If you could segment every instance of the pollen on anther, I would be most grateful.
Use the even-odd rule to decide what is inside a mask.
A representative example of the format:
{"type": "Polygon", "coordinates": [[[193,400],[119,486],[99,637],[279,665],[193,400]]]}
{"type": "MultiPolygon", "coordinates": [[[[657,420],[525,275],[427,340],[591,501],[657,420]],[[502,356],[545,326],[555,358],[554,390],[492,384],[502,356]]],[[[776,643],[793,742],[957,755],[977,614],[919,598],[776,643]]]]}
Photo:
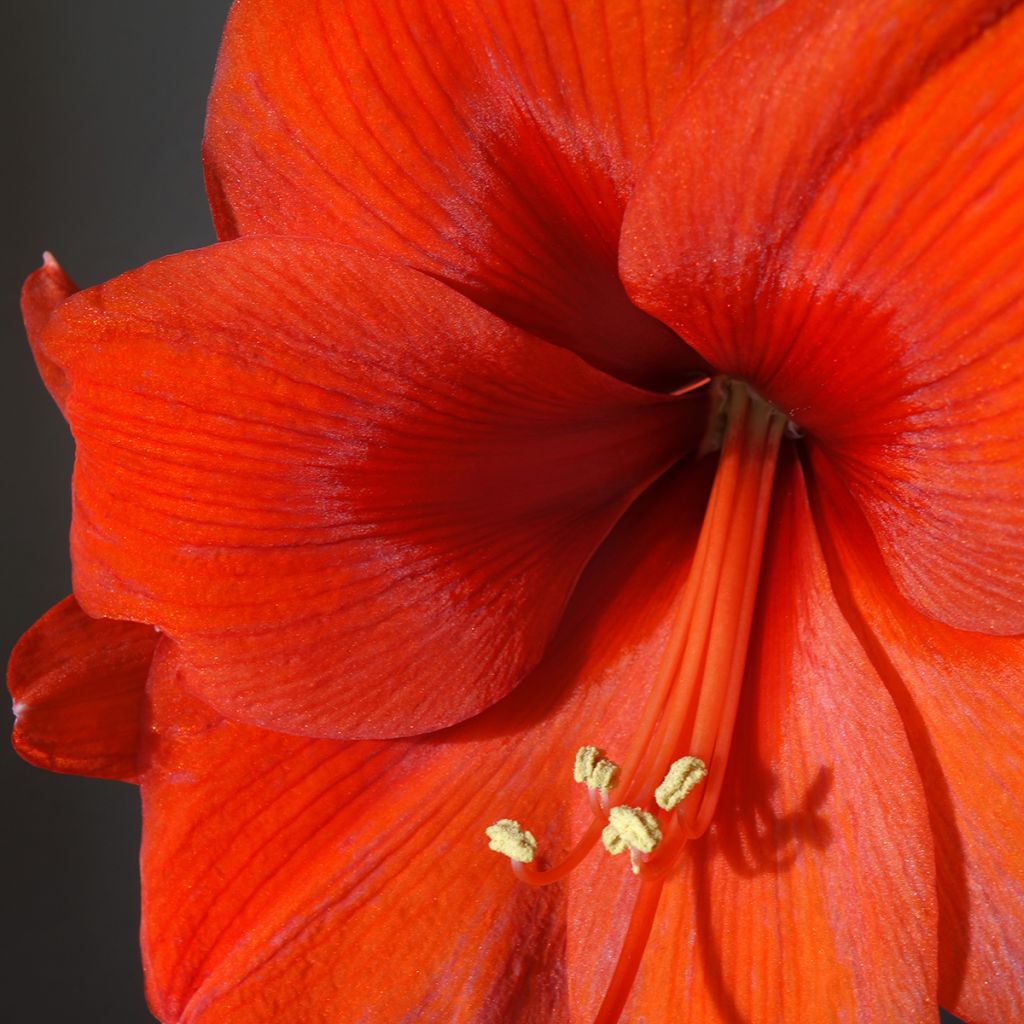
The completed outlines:
{"type": "Polygon", "coordinates": [[[655,792],[655,799],[659,807],[665,810],[671,810],[678,806],[707,774],[707,768],[704,761],[695,756],[685,756],[671,765],[664,779],[655,792]]]}
{"type": "Polygon", "coordinates": [[[574,780],[579,783],[586,783],[589,788],[607,792],[617,784],[620,769],[616,763],[606,758],[603,750],[594,746],[584,746],[577,751],[574,768],[574,780]]]}
{"type": "Polygon", "coordinates": [[[601,836],[602,842],[606,850],[613,855],[618,855],[625,851],[628,847],[615,825],[609,824],[604,827],[601,836]]]}
{"type": "Polygon", "coordinates": [[[616,806],[609,811],[609,822],[602,833],[602,841],[608,852],[615,855],[628,849],[642,853],[651,853],[660,843],[662,836],[661,829],[655,816],[640,808],[625,806],[616,806]]]}
{"type": "Polygon", "coordinates": [[[528,831],[522,828],[518,822],[510,819],[501,819],[486,829],[490,849],[520,863],[529,863],[534,860],[537,849],[535,837],[528,831]]]}

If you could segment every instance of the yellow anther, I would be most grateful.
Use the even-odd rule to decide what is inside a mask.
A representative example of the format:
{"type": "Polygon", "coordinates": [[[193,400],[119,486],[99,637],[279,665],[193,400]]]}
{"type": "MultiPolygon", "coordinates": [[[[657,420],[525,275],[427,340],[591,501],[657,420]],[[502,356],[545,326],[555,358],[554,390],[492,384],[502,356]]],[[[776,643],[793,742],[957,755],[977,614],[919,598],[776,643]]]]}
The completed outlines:
{"type": "Polygon", "coordinates": [[[581,783],[586,783],[589,788],[605,791],[611,790],[617,783],[620,769],[618,765],[605,757],[603,749],[592,746],[583,746],[577,753],[574,768],[574,781],[581,783]]]}
{"type": "Polygon", "coordinates": [[[640,808],[625,806],[616,806],[609,811],[609,822],[602,832],[602,841],[607,851],[614,856],[629,849],[632,869],[634,873],[639,873],[638,859],[640,855],[652,853],[661,841],[662,835],[659,824],[655,816],[640,808]]]}
{"type": "Polygon", "coordinates": [[[501,819],[486,829],[490,849],[504,855],[517,862],[529,863],[534,860],[537,849],[535,837],[528,831],[523,829],[516,821],[509,819],[501,819]]]}
{"type": "Polygon", "coordinates": [[[602,842],[608,852],[613,855],[617,855],[623,852],[628,848],[626,843],[617,829],[614,825],[608,823],[603,830],[601,836],[602,842]]]}
{"type": "Polygon", "coordinates": [[[660,826],[655,816],[640,808],[625,806],[612,807],[609,813],[609,823],[602,835],[602,841],[610,853],[616,854],[622,852],[626,847],[641,853],[650,853],[658,846],[662,837],[660,826]]]}
{"type": "Polygon", "coordinates": [[[705,762],[698,757],[686,756],[672,763],[664,780],[655,791],[655,799],[659,807],[665,810],[672,810],[684,800],[698,783],[707,776],[707,768],[705,762]]]}

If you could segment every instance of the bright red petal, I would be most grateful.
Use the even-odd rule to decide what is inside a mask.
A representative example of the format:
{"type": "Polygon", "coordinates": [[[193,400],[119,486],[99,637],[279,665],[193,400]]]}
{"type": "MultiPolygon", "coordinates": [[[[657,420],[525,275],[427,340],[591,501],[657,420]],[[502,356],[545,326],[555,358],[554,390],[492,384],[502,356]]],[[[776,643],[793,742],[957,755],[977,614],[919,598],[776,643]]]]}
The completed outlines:
{"type": "Polygon", "coordinates": [[[65,773],[133,781],[138,776],[137,756],[143,712],[144,689],[158,635],[152,627],[133,623],[90,618],[82,612],[74,598],[70,596],[50,610],[21,639],[13,651],[8,669],[8,685],[13,699],[16,719],[13,746],[22,757],[41,768],[65,773]]]}
{"type": "Polygon", "coordinates": [[[237,4],[229,21],[210,104],[205,151],[212,207],[221,237],[267,232],[328,237],[396,258],[441,277],[502,317],[580,353],[603,369],[645,386],[666,383],[694,365],[694,356],[669,331],[631,305],[618,279],[616,260],[622,209],[657,128],[680,90],[727,38],[769,3],[705,4],[683,9],[673,0],[606,0],[588,5],[462,0],[442,4],[393,0],[375,4],[250,0],[237,4]]]}
{"type": "Polygon", "coordinates": [[[155,623],[182,646],[195,692],[231,718],[306,735],[359,737],[414,734],[464,719],[503,696],[541,656],[584,564],[637,493],[693,444],[701,431],[702,399],[657,397],[606,377],[567,352],[519,332],[427,276],[364,257],[331,243],[268,238],[239,241],[157,262],[71,300],[45,333],[45,350],[69,375],[67,411],[78,445],[72,542],[76,593],[89,613],[155,623]]]}
{"type": "Polygon", "coordinates": [[[824,4],[814,0],[793,0],[765,16],[720,55],[672,114],[632,199],[623,228],[621,264],[627,287],[640,305],[673,327],[720,371],[763,379],[765,364],[775,360],[788,338],[770,339],[757,330],[765,296],[800,222],[833,172],[865,136],[913,93],[927,76],[969,44],[1006,4],[991,0],[956,0],[934,7],[912,0],[863,0],[824,4]]]}
{"type": "Polygon", "coordinates": [[[972,631],[1008,633],[1024,631],[1024,212],[1024,17],[1017,9],[939,73],[847,162],[815,205],[794,242],[787,272],[785,314],[791,346],[778,378],[808,373],[823,392],[823,410],[809,410],[806,428],[821,440],[869,519],[889,569],[903,593],[928,615],[972,631]]]}
{"type": "Polygon", "coordinates": [[[902,599],[888,576],[867,524],[834,475],[819,459],[815,480],[820,483],[820,514],[834,551],[834,577],[840,581],[848,616],[861,631],[874,662],[901,708],[929,802],[938,861],[940,912],[940,1002],[974,1024],[996,1024],[1015,1019],[1024,1003],[1024,821],[1020,803],[1024,787],[1024,640],[985,637],[956,630],[925,618],[902,599]]]}
{"type": "Polygon", "coordinates": [[[483,830],[501,816],[516,817],[535,833],[545,854],[558,855],[589,815],[587,799],[572,782],[573,757],[579,745],[625,734],[661,656],[672,600],[687,566],[706,488],[700,479],[675,473],[642,498],[587,569],[547,660],[515,693],[480,717],[446,732],[413,740],[351,743],[294,738],[226,722],[179,691],[170,658],[156,673],[144,800],[144,944],[151,1002],[161,1019],[186,1024],[268,1024],[286,1018],[391,1024],[402,1020],[443,1021],[453,1024],[559,1024],[566,1019],[564,888],[537,890],[517,882],[505,859],[487,850],[483,830]]]}
{"type": "Polygon", "coordinates": [[[1024,630],[1024,274],[1024,174],[1023,14],[1018,10],[987,28],[980,4],[886,3],[832,8],[808,20],[792,5],[768,17],[716,63],[680,109],[627,216],[625,272],[643,306],[671,324],[719,370],[747,378],[828,448],[862,503],[900,588],[921,610],[961,628],[1004,633],[1024,630]]]}
{"type": "Polygon", "coordinates": [[[79,289],[64,272],[51,254],[45,253],[41,267],[28,276],[24,284],[21,296],[21,309],[26,332],[40,375],[55,401],[62,409],[66,394],[66,382],[62,371],[53,364],[39,345],[40,336],[51,316],[64,301],[79,289]]]}
{"type": "MultiPolygon", "coordinates": [[[[799,468],[782,463],[762,580],[761,599],[727,781],[712,829],[684,858],[684,868],[667,882],[637,983],[623,1019],[702,1024],[773,1024],[796,1021],[935,1024],[936,922],[934,863],[922,786],[897,710],[835,603],[815,533],[799,468]]],[[[610,884],[609,874],[631,877],[617,862],[571,882],[569,976],[583,1006],[594,1005],[603,992],[631,905],[610,884]]],[[[580,1012],[573,1024],[588,1024],[593,1018],[580,1012]]]]}

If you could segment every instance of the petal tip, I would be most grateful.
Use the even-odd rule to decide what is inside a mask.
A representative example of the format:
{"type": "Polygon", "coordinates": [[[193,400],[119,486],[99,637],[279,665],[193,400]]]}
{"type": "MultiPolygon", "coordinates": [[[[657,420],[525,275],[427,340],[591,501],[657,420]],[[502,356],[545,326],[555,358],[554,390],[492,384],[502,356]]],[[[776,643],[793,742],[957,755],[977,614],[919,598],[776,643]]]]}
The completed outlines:
{"type": "Polygon", "coordinates": [[[21,295],[21,309],[26,332],[40,375],[57,404],[62,408],[67,389],[67,385],[64,373],[54,360],[48,355],[42,337],[46,327],[57,310],[67,299],[80,289],[63,270],[51,252],[43,251],[41,265],[26,278],[21,295]]]}

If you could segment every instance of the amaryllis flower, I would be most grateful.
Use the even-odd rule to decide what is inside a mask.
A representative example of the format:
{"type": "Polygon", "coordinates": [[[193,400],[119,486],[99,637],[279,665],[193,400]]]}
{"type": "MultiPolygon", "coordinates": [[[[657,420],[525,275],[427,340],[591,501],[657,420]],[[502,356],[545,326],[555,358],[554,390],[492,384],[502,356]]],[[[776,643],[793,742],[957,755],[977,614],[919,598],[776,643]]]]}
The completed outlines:
{"type": "Polygon", "coordinates": [[[161,260],[81,294],[50,260],[26,284],[25,315],[41,371],[77,438],[72,545],[75,595],[36,624],[12,659],[19,750],[45,767],[139,780],[143,799],[143,948],[151,1007],[166,1022],[923,1022],[942,1004],[978,1024],[1011,1021],[1024,1003],[1024,833],[1022,828],[1024,500],[1024,10],[983,2],[680,3],[676,0],[393,2],[239,0],[229,22],[210,105],[205,158],[219,245],[161,260]]]}

